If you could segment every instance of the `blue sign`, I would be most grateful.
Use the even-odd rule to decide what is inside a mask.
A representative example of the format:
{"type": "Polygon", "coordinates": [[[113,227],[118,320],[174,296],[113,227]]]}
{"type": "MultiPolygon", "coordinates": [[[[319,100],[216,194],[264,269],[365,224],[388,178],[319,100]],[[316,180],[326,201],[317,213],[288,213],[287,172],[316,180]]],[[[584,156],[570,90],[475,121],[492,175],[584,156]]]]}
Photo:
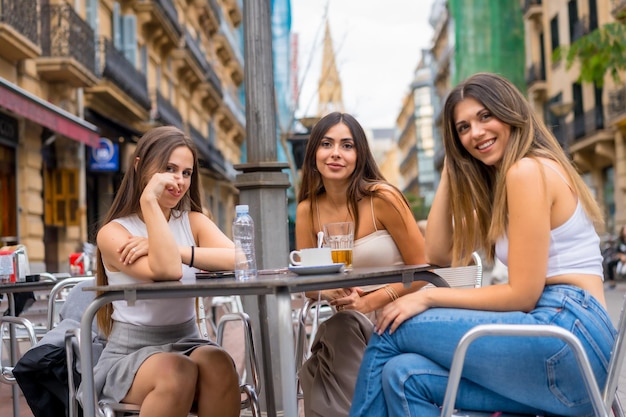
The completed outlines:
{"type": "Polygon", "coordinates": [[[113,143],[110,139],[101,136],[98,147],[92,148],[91,149],[89,160],[89,169],[95,171],[112,171],[114,172],[119,170],[119,151],[117,143],[113,143]]]}

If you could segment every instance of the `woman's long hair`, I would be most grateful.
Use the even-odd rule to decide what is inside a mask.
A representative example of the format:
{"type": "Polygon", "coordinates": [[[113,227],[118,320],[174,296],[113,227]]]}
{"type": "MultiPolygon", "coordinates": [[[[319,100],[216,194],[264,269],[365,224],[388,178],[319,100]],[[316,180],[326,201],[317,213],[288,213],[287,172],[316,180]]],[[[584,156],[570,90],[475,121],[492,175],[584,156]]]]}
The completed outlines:
{"type": "Polygon", "coordinates": [[[453,260],[461,265],[469,261],[472,251],[479,249],[484,250],[489,261],[493,261],[495,241],[506,233],[508,225],[505,175],[514,163],[525,157],[551,159],[563,167],[567,173],[587,215],[597,224],[602,223],[602,213],[588,188],[554,136],[536,116],[525,98],[513,84],[499,75],[488,73],[477,73],[456,86],[447,97],[443,110],[444,144],[450,188],[451,209],[455,230],[453,236],[453,260]],[[457,104],[469,97],[479,102],[496,118],[511,127],[510,137],[499,167],[489,166],[474,158],[463,146],[456,131],[454,113],[457,104]]]}
{"type": "Polygon", "coordinates": [[[359,219],[357,205],[363,197],[375,195],[386,198],[389,193],[381,193],[385,189],[394,189],[393,194],[409,207],[408,203],[400,191],[387,182],[378,167],[370,150],[366,135],[361,125],[352,115],[346,113],[332,112],[320,119],[313,128],[307,142],[302,169],[302,180],[298,199],[298,203],[309,199],[311,218],[310,216],[311,228],[314,234],[314,214],[319,196],[325,192],[322,178],[316,166],[316,153],[327,132],[334,126],[341,123],[348,127],[353,139],[356,152],[356,166],[351,176],[347,192],[348,210],[354,221],[356,230],[358,229],[359,219]]]}
{"type": "MultiPolygon", "coordinates": [[[[128,166],[111,206],[103,220],[102,225],[106,225],[113,220],[135,214],[140,213],[140,197],[145,187],[153,175],[158,172],[164,172],[172,152],[177,148],[183,146],[189,148],[193,155],[193,171],[191,177],[190,188],[172,211],[172,216],[177,211],[193,211],[202,212],[201,196],[197,156],[197,152],[192,140],[176,127],[170,126],[161,126],[148,131],[139,139],[135,151],[130,158],[128,166]]],[[[108,336],[111,330],[112,305],[108,303],[97,312],[98,325],[102,332],[108,336]]],[[[105,271],[100,251],[97,249],[97,266],[96,279],[97,285],[108,285],[108,281],[105,271]]]]}

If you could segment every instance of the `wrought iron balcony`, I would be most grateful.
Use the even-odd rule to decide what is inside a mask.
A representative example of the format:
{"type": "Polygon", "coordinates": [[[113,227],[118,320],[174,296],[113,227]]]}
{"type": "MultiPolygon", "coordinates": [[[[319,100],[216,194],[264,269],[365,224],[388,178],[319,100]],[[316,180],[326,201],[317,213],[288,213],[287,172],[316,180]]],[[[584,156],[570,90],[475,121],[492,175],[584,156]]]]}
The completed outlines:
{"type": "Polygon", "coordinates": [[[183,31],[182,27],[178,20],[178,15],[173,0],[134,0],[133,7],[137,16],[137,21],[138,29],[142,29],[151,33],[152,40],[156,43],[174,45],[174,47],[178,47],[183,31]],[[158,32],[153,30],[155,26],[159,28],[158,32]]]}
{"type": "Polygon", "coordinates": [[[189,126],[190,135],[199,152],[200,166],[209,169],[222,175],[224,178],[228,178],[228,172],[225,159],[221,151],[217,149],[214,145],[195,128],[193,126],[189,126]]]}
{"type": "Polygon", "coordinates": [[[177,32],[179,36],[182,36],[182,29],[179,23],[178,19],[178,15],[173,0],[156,0],[155,3],[158,4],[174,28],[177,32]]]}
{"type": "Polygon", "coordinates": [[[0,45],[4,45],[0,50],[0,55],[12,61],[16,61],[30,58],[34,58],[40,54],[39,16],[37,4],[38,0],[0,0],[0,45]]]}
{"type": "Polygon", "coordinates": [[[626,86],[625,86],[609,93],[609,101],[608,116],[612,123],[618,123],[622,124],[626,123],[626,86]]]}
{"type": "Polygon", "coordinates": [[[162,122],[167,125],[173,125],[181,129],[183,128],[183,122],[182,117],[179,111],[174,107],[170,101],[162,96],[158,90],[156,92],[157,103],[158,119],[162,122]]]}
{"type": "Polygon", "coordinates": [[[99,42],[99,72],[102,77],[111,81],[127,95],[144,109],[148,110],[152,107],[148,91],[146,76],[136,69],[134,65],[119,51],[115,48],[111,40],[103,37],[99,42]]]}
{"type": "Polygon", "coordinates": [[[534,63],[529,67],[527,68],[526,75],[526,81],[528,85],[532,84],[539,81],[546,81],[545,71],[544,67],[534,63]]]}
{"type": "Polygon", "coordinates": [[[226,94],[224,94],[223,99],[224,104],[232,114],[236,120],[238,124],[245,128],[246,124],[245,110],[240,100],[236,96],[235,92],[231,89],[227,89],[226,94]]]}
{"type": "Polygon", "coordinates": [[[589,32],[589,26],[587,17],[582,17],[577,21],[575,22],[574,27],[572,33],[572,42],[573,42],[588,34],[589,32]]]}
{"type": "Polygon", "coordinates": [[[569,146],[572,141],[573,132],[574,128],[572,121],[567,123],[562,122],[556,125],[555,125],[550,128],[555,137],[564,150],[568,153],[569,146]]]}
{"type": "Polygon", "coordinates": [[[401,173],[405,171],[412,165],[417,165],[417,155],[418,151],[416,145],[414,145],[409,148],[407,153],[406,155],[401,162],[399,168],[401,173]]]}
{"type": "Polygon", "coordinates": [[[38,59],[37,68],[41,77],[49,81],[65,82],[73,86],[89,86],[96,83],[95,46],[94,32],[87,22],[83,20],[69,4],[56,5],[42,4],[41,11],[42,57],[38,59]]]}

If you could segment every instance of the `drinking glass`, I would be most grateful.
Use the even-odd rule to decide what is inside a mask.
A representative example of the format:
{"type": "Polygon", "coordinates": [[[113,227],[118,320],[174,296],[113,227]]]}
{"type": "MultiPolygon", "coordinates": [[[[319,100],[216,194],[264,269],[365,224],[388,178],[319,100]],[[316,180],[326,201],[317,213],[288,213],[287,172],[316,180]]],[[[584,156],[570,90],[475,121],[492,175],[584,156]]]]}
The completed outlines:
{"type": "Polygon", "coordinates": [[[326,246],[331,248],[333,263],[344,263],[344,270],[352,270],[352,257],[354,237],[354,222],[338,222],[336,223],[328,223],[323,225],[324,237],[324,241],[326,246]]]}

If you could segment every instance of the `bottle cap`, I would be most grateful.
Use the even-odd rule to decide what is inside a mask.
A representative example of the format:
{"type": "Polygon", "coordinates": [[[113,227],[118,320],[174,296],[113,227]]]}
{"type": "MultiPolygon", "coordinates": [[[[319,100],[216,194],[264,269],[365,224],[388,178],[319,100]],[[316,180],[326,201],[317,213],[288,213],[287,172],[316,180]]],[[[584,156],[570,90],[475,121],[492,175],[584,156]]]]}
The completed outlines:
{"type": "Polygon", "coordinates": [[[236,205],[235,210],[236,208],[236,213],[248,213],[249,211],[249,206],[247,205],[236,205]]]}

